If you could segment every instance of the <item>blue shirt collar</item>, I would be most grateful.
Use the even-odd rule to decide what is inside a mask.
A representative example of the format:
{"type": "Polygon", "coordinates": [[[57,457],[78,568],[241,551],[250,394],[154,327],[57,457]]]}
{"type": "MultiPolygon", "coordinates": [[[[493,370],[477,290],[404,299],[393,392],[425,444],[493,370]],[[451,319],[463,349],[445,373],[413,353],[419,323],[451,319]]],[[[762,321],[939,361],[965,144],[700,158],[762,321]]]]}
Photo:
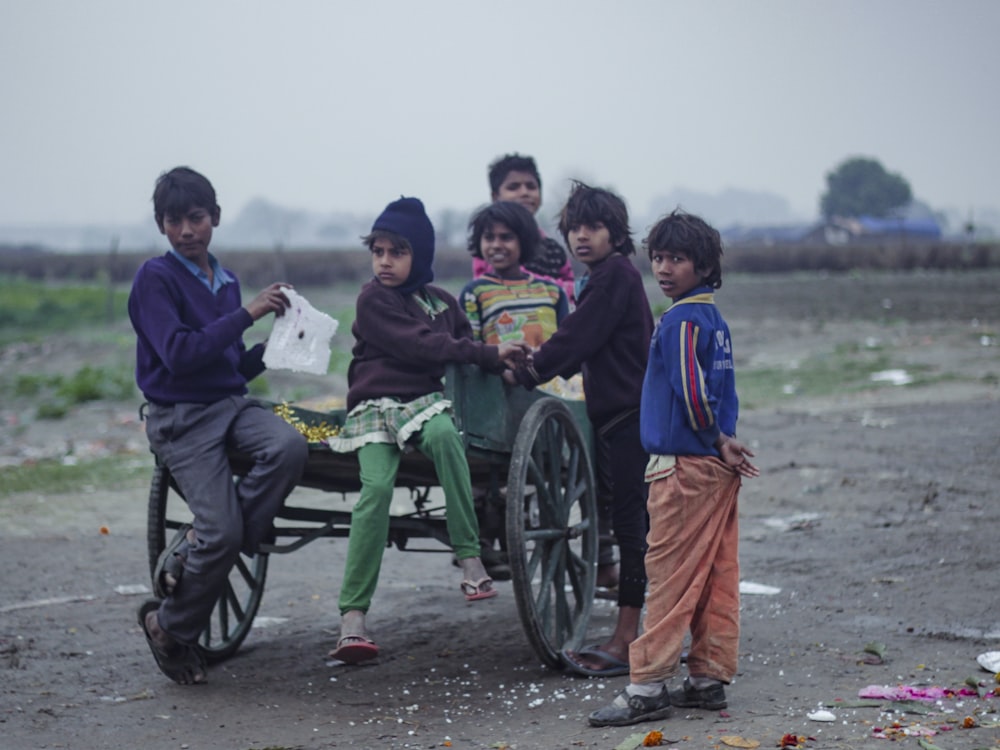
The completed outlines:
{"type": "Polygon", "coordinates": [[[213,279],[210,284],[207,274],[203,271],[193,262],[186,258],[171,247],[170,252],[186,268],[214,294],[226,284],[234,281],[233,277],[222,268],[215,256],[209,253],[209,264],[213,273],[213,279]]]}

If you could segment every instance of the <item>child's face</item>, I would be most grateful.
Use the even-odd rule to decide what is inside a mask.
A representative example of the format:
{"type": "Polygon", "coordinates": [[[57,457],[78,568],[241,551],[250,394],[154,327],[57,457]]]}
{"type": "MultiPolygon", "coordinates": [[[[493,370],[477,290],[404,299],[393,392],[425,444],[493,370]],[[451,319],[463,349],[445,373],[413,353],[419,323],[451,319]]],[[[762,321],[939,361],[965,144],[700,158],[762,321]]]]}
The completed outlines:
{"type": "Polygon", "coordinates": [[[537,212],[541,204],[540,186],[537,179],[529,172],[515,170],[508,173],[499,187],[492,197],[493,201],[510,201],[520,203],[533,214],[537,212]]]}
{"type": "Polygon", "coordinates": [[[581,262],[589,266],[596,264],[610,256],[616,249],[608,229],[601,221],[593,225],[583,224],[570,228],[567,237],[571,252],[581,262]]]}
{"type": "Polygon", "coordinates": [[[505,224],[496,221],[484,231],[480,241],[480,250],[483,257],[492,267],[495,273],[502,278],[517,278],[520,274],[520,262],[521,250],[518,236],[505,224]]]}
{"type": "Polygon", "coordinates": [[[653,275],[659,286],[666,296],[674,300],[678,299],[697,287],[703,285],[704,277],[695,266],[693,261],[684,254],[679,252],[666,249],[651,251],[650,256],[653,275]]]}
{"type": "Polygon", "coordinates": [[[209,246],[212,238],[213,230],[219,224],[219,213],[199,206],[192,206],[181,215],[165,215],[159,226],[160,232],[166,236],[170,244],[179,254],[195,263],[207,262],[209,246]]]}
{"type": "Polygon", "coordinates": [[[386,238],[379,238],[374,240],[371,248],[373,273],[382,285],[392,288],[400,286],[405,283],[411,273],[413,258],[412,251],[408,248],[399,248],[390,240],[386,238]]]}

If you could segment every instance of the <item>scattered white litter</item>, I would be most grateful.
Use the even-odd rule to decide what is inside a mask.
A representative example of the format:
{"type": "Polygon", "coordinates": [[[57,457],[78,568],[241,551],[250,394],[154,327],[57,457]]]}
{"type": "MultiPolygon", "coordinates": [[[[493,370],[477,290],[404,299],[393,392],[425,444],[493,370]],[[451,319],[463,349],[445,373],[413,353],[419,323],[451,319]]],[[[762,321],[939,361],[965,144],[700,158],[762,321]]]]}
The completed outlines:
{"type": "Polygon", "coordinates": [[[255,616],[253,622],[254,628],[265,628],[283,624],[290,619],[286,617],[255,616]]]}
{"type": "Polygon", "coordinates": [[[151,589],[146,585],[141,583],[135,584],[126,584],[115,586],[114,591],[119,594],[127,596],[140,595],[151,593],[151,589]]]}
{"type": "Polygon", "coordinates": [[[70,603],[93,601],[96,597],[92,595],[79,595],[77,596],[67,596],[28,601],[0,607],[0,613],[5,613],[25,609],[45,606],[58,605],[70,603]]]}
{"type": "Polygon", "coordinates": [[[992,651],[980,654],[977,658],[977,663],[985,670],[996,674],[1000,673],[1000,651],[992,651]]]}
{"type": "Polygon", "coordinates": [[[739,585],[739,591],[741,594],[756,595],[775,595],[781,592],[780,588],[758,583],[746,581],[741,581],[739,585]]]}
{"type": "Polygon", "coordinates": [[[813,721],[824,722],[832,722],[836,720],[835,716],[832,712],[825,710],[818,710],[807,714],[807,718],[813,721]]]}
{"type": "Polygon", "coordinates": [[[782,517],[774,517],[768,518],[763,521],[764,525],[781,531],[802,530],[810,528],[816,525],[820,518],[820,514],[816,512],[804,512],[782,517]]]}
{"type": "Polygon", "coordinates": [[[893,385],[905,385],[911,383],[913,380],[912,376],[905,370],[901,369],[891,369],[872,373],[871,378],[872,382],[887,382],[893,385]]]}
{"type": "Polygon", "coordinates": [[[338,321],[312,307],[306,299],[289,288],[282,288],[292,306],[281,316],[275,319],[263,357],[264,364],[270,369],[284,369],[321,375],[327,374],[331,352],[330,341],[339,326],[338,321]]]}

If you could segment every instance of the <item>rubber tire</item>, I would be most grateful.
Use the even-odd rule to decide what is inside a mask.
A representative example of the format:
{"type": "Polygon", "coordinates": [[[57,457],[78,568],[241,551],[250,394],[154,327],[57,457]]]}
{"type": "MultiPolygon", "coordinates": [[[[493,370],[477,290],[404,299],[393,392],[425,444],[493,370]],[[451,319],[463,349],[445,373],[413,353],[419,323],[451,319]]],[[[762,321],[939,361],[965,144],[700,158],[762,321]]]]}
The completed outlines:
{"type": "Polygon", "coordinates": [[[560,650],[580,647],[587,632],[595,592],[598,542],[596,490],[590,450],[572,413],[557,397],[542,397],[527,410],[517,433],[508,472],[506,522],[507,546],[510,559],[513,587],[522,627],[534,650],[548,667],[561,668],[560,650]]]}

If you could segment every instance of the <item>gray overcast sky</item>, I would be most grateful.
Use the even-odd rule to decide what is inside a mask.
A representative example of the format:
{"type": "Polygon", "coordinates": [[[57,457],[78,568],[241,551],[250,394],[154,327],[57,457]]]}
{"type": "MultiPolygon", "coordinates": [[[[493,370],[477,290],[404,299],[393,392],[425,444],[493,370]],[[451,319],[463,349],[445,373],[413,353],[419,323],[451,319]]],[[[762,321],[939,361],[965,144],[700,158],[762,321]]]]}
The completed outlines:
{"type": "Polygon", "coordinates": [[[487,199],[486,165],[497,155],[514,150],[536,156],[549,197],[572,175],[620,190],[634,210],[651,211],[651,202],[676,187],[714,193],[729,187],[778,193],[803,217],[814,217],[827,172],[849,156],[868,155],[908,179],[917,197],[942,210],[1000,206],[1000,3],[995,0],[758,0],[754,2],[539,0],[228,1],[216,0],[5,0],[0,8],[0,224],[140,222],[149,217],[153,181],[166,168],[186,163],[212,179],[230,216],[256,196],[290,208],[374,213],[402,193],[421,196],[432,212],[475,205],[487,199]]]}

